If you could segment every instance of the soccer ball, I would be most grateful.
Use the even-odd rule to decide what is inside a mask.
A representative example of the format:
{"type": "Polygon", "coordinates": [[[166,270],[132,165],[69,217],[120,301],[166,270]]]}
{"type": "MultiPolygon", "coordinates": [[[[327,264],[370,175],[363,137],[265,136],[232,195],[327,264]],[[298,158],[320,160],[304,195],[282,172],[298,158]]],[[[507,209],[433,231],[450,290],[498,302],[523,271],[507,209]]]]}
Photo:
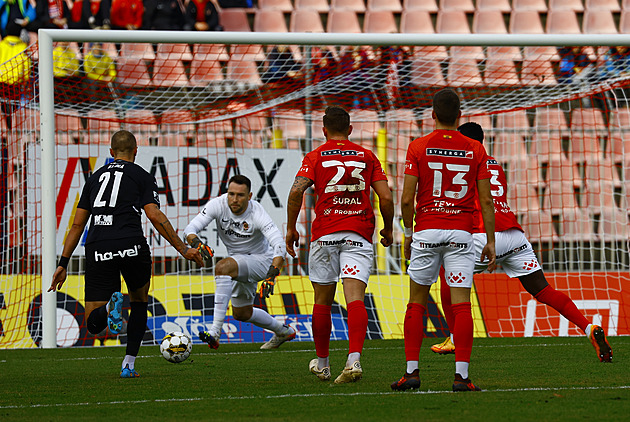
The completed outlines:
{"type": "Polygon", "coordinates": [[[192,341],[189,336],[181,332],[173,332],[166,335],[163,339],[160,345],[160,351],[163,357],[168,361],[172,363],[179,363],[185,361],[190,356],[192,349],[192,341]]]}

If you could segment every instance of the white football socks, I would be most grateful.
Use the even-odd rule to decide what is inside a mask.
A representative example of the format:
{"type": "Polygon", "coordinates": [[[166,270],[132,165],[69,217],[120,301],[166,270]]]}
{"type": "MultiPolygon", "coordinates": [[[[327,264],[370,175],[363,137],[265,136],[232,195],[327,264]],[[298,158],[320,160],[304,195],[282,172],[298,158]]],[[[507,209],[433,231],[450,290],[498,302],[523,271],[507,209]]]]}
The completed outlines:
{"type": "Polygon", "coordinates": [[[274,318],[269,314],[265,311],[259,308],[253,308],[253,309],[251,318],[247,322],[253,323],[255,325],[272,331],[277,334],[282,335],[286,334],[286,330],[283,328],[283,324],[274,318]]]}
{"type": "Polygon", "coordinates": [[[407,368],[406,372],[410,374],[414,371],[419,368],[419,361],[407,361],[407,368]]]}
{"type": "Polygon", "coordinates": [[[352,352],[354,353],[349,353],[347,360],[346,367],[348,367],[348,368],[352,366],[354,362],[359,361],[360,359],[361,354],[358,352],[352,352]]]}
{"type": "Polygon", "coordinates": [[[322,369],[330,366],[329,361],[329,357],[325,357],[325,358],[318,357],[318,369],[322,369]]]}
{"type": "Polygon", "coordinates": [[[460,374],[463,379],[467,379],[468,378],[468,374],[469,362],[457,361],[455,362],[456,366],[456,371],[454,371],[458,374],[460,374]]]}
{"type": "Polygon", "coordinates": [[[228,308],[232,292],[232,288],[233,282],[231,277],[226,275],[215,276],[215,285],[214,308],[213,322],[209,332],[216,338],[220,336],[228,308]]]}
{"type": "Polygon", "coordinates": [[[593,324],[590,324],[586,327],[585,332],[586,336],[590,338],[590,337],[592,330],[593,324]]]}

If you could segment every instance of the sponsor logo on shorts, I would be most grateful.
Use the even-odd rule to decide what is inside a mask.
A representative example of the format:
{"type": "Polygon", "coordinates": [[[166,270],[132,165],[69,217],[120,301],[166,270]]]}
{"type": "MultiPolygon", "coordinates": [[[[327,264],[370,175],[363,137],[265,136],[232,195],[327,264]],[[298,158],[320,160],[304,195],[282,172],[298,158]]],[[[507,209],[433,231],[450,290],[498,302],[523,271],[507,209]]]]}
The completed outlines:
{"type": "Polygon", "coordinates": [[[464,243],[452,242],[428,243],[430,242],[418,242],[416,245],[420,248],[431,248],[448,247],[452,248],[463,249],[467,248],[469,244],[465,242],[464,243]]]}
{"type": "Polygon", "coordinates": [[[524,270],[531,270],[539,267],[538,261],[534,259],[530,260],[532,261],[524,262],[523,267],[524,270]]]}
{"type": "Polygon", "coordinates": [[[112,226],[113,224],[113,215],[94,215],[94,225],[97,226],[112,226]]]}
{"type": "Polygon", "coordinates": [[[466,158],[473,159],[473,151],[458,150],[454,150],[434,148],[426,148],[426,155],[437,156],[455,157],[462,158],[466,158]]]}
{"type": "Polygon", "coordinates": [[[466,279],[466,277],[460,272],[456,274],[454,273],[449,273],[447,281],[452,284],[459,284],[463,283],[466,279]]]}
{"type": "Polygon", "coordinates": [[[343,239],[339,240],[318,240],[317,242],[319,246],[333,246],[346,245],[350,246],[363,247],[363,242],[359,241],[355,241],[348,239],[343,239]]]}
{"type": "Polygon", "coordinates": [[[119,257],[121,258],[138,256],[138,252],[142,245],[137,245],[132,248],[112,252],[112,251],[101,252],[95,251],[95,261],[106,261],[114,259],[119,257]]]}
{"type": "Polygon", "coordinates": [[[500,259],[510,255],[524,250],[528,248],[528,244],[524,244],[520,246],[513,249],[502,254],[497,256],[496,259],[500,259]]]}
{"type": "Polygon", "coordinates": [[[360,271],[357,267],[356,265],[355,265],[351,267],[347,264],[345,264],[342,270],[342,274],[345,275],[356,275],[360,273],[360,271]]]}

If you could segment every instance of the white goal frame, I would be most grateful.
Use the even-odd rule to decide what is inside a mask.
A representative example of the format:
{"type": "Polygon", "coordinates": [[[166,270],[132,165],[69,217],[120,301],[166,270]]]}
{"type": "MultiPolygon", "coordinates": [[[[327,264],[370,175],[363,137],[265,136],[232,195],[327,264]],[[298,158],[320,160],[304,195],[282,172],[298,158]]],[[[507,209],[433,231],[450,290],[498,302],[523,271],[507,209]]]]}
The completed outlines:
{"type": "MultiPolygon", "coordinates": [[[[245,32],[119,31],[39,29],[39,84],[41,151],[41,193],[42,203],[54,204],[56,200],[56,188],[55,165],[56,160],[55,141],[53,64],[53,42],[61,41],[72,42],[86,42],[185,43],[254,44],[268,45],[281,44],[304,45],[347,45],[480,46],[564,46],[569,45],[592,46],[630,46],[630,35],[578,34],[543,34],[539,35],[523,34],[498,35],[494,34],[384,34],[371,33],[357,34],[333,33],[261,33],[245,32]]],[[[43,335],[41,343],[41,348],[56,348],[56,293],[47,291],[56,267],[56,218],[54,206],[42,207],[42,270],[41,274],[42,300],[42,321],[43,335]]]]}

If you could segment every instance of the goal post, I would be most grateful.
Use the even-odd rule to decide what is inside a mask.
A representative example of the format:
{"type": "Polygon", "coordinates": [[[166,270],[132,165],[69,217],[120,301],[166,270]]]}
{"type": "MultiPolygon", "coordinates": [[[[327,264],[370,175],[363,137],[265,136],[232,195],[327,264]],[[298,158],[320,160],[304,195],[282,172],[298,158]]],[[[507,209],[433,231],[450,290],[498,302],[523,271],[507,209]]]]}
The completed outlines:
{"type": "MultiPolygon", "coordinates": [[[[41,319],[43,331],[40,346],[46,348],[58,347],[58,321],[57,296],[53,293],[46,293],[56,266],[57,256],[60,252],[58,230],[58,208],[47,204],[57,204],[59,200],[57,195],[59,175],[56,166],[58,162],[55,119],[53,46],[55,42],[165,44],[177,43],[186,44],[254,45],[265,46],[280,45],[303,46],[303,62],[307,81],[305,85],[288,86],[286,91],[266,97],[267,93],[254,90],[252,95],[257,95],[256,104],[244,102],[246,107],[238,109],[229,109],[230,103],[218,104],[228,108],[218,113],[206,113],[204,109],[196,118],[194,125],[223,122],[237,118],[294,101],[305,101],[303,120],[306,124],[306,146],[313,145],[313,139],[322,135],[312,132],[318,114],[309,100],[314,97],[334,96],[335,90],[330,81],[317,84],[311,79],[313,64],[309,46],[321,48],[328,46],[407,46],[412,48],[417,46],[468,47],[514,47],[543,46],[558,47],[572,45],[597,47],[602,46],[630,46],[630,35],[531,35],[435,34],[390,34],[286,33],[127,31],[69,31],[41,29],[39,33],[39,103],[40,119],[39,141],[41,164],[40,174],[41,202],[47,206],[41,206],[41,319]]],[[[481,81],[475,88],[466,90],[467,96],[463,102],[470,116],[498,116],[502,113],[558,104],[607,92],[614,98],[616,87],[624,88],[628,82],[625,76],[613,78],[605,78],[592,85],[570,85],[551,88],[542,96],[536,89],[544,88],[544,80],[539,81],[539,86],[501,85],[490,94],[483,93],[487,88],[481,81]]],[[[426,133],[430,125],[424,123],[420,130],[404,132],[409,123],[416,123],[426,118],[422,113],[426,106],[426,97],[421,107],[416,107],[410,121],[408,117],[386,117],[386,111],[397,110],[395,106],[379,106],[376,121],[364,120],[384,129],[391,125],[395,134],[384,132],[389,138],[374,134],[373,138],[379,146],[377,150],[390,175],[397,178],[391,182],[395,193],[399,193],[400,171],[400,161],[410,137],[426,133]],[[384,148],[382,139],[390,139],[384,148]],[[393,155],[388,160],[387,154],[393,155]]],[[[383,276],[385,281],[374,281],[373,295],[380,305],[375,305],[374,314],[380,318],[380,331],[386,333],[386,339],[399,334],[403,316],[400,312],[400,304],[405,301],[404,289],[386,287],[392,280],[401,283],[404,266],[393,262],[400,259],[400,253],[386,251],[387,256],[379,255],[374,277],[378,280],[383,276]]],[[[612,241],[592,243],[576,252],[590,261],[583,271],[599,273],[595,278],[613,275],[617,279],[615,287],[620,293],[622,281],[627,283],[627,234],[625,241],[619,237],[612,241]]],[[[601,318],[597,300],[604,301],[613,331],[628,334],[629,323],[622,303],[620,312],[617,295],[602,293],[603,300],[581,292],[576,299],[581,299],[601,318]]],[[[568,269],[567,261],[580,258],[564,258],[575,253],[567,241],[562,240],[562,247],[553,246],[558,239],[555,235],[546,240],[542,237],[530,239],[541,247],[537,251],[549,264],[545,270],[557,264],[558,268],[568,269]]],[[[515,313],[514,319],[526,319],[525,335],[533,333],[536,322],[536,303],[519,304],[519,294],[511,293],[505,297],[514,302],[504,305],[515,313]]],[[[519,150],[512,147],[513,137],[503,136],[523,129],[511,127],[505,128],[497,125],[496,129],[491,126],[488,131],[493,137],[492,148],[496,156],[499,150],[506,156],[519,150]]],[[[483,308],[483,318],[494,318],[495,333],[482,328],[476,335],[496,335],[504,329],[507,336],[521,331],[502,326],[501,304],[482,306],[476,303],[477,309],[483,308]]],[[[575,285],[571,271],[566,271],[558,278],[554,278],[552,270],[551,280],[568,291],[575,285]]],[[[557,334],[557,322],[548,322],[558,318],[551,314],[539,327],[541,335],[557,334]]],[[[429,85],[425,82],[417,84],[428,93],[445,86],[471,87],[448,79],[445,84],[429,85]]],[[[515,182],[521,176],[528,180],[530,172],[514,166],[506,169],[515,182]]],[[[538,219],[536,230],[528,234],[540,233],[540,215],[533,211],[520,216],[534,226],[532,219],[538,219]]],[[[372,88],[372,99],[358,106],[358,110],[373,107],[378,100],[372,88]]],[[[452,57],[448,56],[437,64],[437,71],[445,72],[447,63],[452,57]]],[[[491,281],[477,283],[477,289],[482,293],[490,288],[491,281]]],[[[262,178],[269,176],[271,168],[258,169],[252,167],[253,172],[258,171],[262,178]]],[[[617,161],[617,172],[626,173],[626,160],[617,161]]],[[[625,195],[626,185],[622,175],[616,186],[625,195]]],[[[547,160],[544,169],[536,169],[537,177],[541,171],[550,172],[553,167],[547,160]]],[[[431,317],[431,324],[436,325],[440,319],[439,309],[437,305],[438,314],[431,317]]],[[[548,225],[564,223],[552,220],[553,213],[550,208],[548,225]]],[[[607,222],[602,217],[605,213],[599,212],[599,229],[607,222]]],[[[625,202],[619,208],[623,210],[627,221],[628,209],[625,202]]],[[[183,125],[190,122],[183,118],[172,124],[183,125]]],[[[227,156],[220,152],[216,159],[218,163],[227,156]]],[[[531,138],[523,141],[529,147],[535,143],[531,138]]],[[[601,289],[600,285],[594,286],[589,282],[585,288],[601,289]]],[[[218,92],[217,97],[230,97],[224,92],[218,92]]],[[[585,190],[580,195],[599,195],[585,190]]],[[[585,167],[576,165],[576,171],[585,171],[585,167]]],[[[554,131],[553,127],[547,127],[539,131],[554,131]]],[[[630,136],[618,128],[622,137],[630,136]]],[[[303,284],[295,283],[296,288],[303,289],[303,284]]],[[[203,95],[211,95],[214,91],[204,91],[203,95]]],[[[540,196],[551,195],[547,189],[540,196]]],[[[492,117],[487,121],[496,122],[497,117],[492,117]]],[[[192,292],[189,301],[196,300],[192,292]]],[[[180,86],[181,91],[186,90],[188,86],[180,86]]],[[[309,314],[308,310],[302,309],[302,314],[309,314]]],[[[606,130],[612,130],[612,125],[608,124],[606,130]]],[[[292,285],[295,281],[291,279],[286,283],[292,285]]],[[[353,82],[360,88],[361,81],[353,82]]],[[[515,183],[519,188],[526,183],[515,183]]],[[[309,227],[310,221],[305,221],[305,227],[309,227]]],[[[274,138],[272,133],[265,142],[274,138]]],[[[296,152],[303,152],[298,145],[296,152]]],[[[477,311],[477,317],[481,317],[481,311],[477,311]]],[[[182,221],[191,216],[182,216],[182,221]]],[[[307,231],[301,235],[309,237],[307,231]]],[[[511,204],[518,212],[518,206],[511,204]]],[[[294,274],[300,269],[293,268],[294,274]]],[[[209,142],[208,148],[214,148],[209,142]]],[[[607,139],[614,139],[611,134],[607,139]]]]}

